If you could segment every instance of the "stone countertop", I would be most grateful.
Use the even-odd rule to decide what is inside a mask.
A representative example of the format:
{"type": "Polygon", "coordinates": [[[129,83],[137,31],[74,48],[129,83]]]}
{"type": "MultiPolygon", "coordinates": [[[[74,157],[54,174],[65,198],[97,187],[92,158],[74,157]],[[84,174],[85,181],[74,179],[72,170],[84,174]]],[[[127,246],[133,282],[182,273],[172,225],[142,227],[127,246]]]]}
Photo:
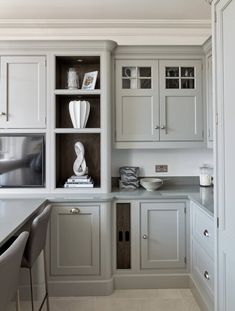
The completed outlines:
{"type": "Polygon", "coordinates": [[[22,228],[27,221],[35,214],[46,201],[45,199],[38,199],[34,198],[28,199],[21,199],[1,199],[0,202],[0,246],[2,245],[13,235],[21,228],[22,228]]]}
{"type": "Polygon", "coordinates": [[[179,185],[178,186],[174,185],[175,186],[168,186],[162,187],[158,190],[151,192],[147,191],[143,189],[133,190],[121,190],[117,189],[112,192],[112,194],[115,199],[132,200],[138,199],[141,200],[168,198],[175,199],[190,199],[204,209],[208,213],[213,216],[214,211],[213,188],[211,187],[206,188],[206,187],[179,185]]]}
{"type": "MultiPolygon", "coordinates": [[[[42,194],[40,200],[48,201],[54,203],[63,203],[67,202],[71,203],[76,202],[90,202],[94,201],[99,202],[109,202],[113,200],[139,200],[164,199],[189,199],[193,201],[206,210],[209,214],[213,215],[213,188],[204,188],[194,185],[190,186],[186,185],[169,185],[162,187],[158,190],[151,192],[147,191],[142,188],[135,190],[121,190],[117,188],[110,193],[104,194],[100,193],[94,194],[42,194]]],[[[26,195],[19,196],[20,200],[23,200],[26,195]]],[[[30,197],[32,200],[35,196],[31,195],[30,197]]],[[[39,196],[37,194],[37,199],[39,196]]]]}

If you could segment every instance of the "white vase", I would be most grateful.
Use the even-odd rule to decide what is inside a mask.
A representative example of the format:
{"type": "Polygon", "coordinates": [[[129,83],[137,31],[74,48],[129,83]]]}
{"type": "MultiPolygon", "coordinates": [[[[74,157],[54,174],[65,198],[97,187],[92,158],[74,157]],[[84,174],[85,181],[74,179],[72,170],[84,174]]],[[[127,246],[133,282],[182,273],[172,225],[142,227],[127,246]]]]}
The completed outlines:
{"type": "Polygon", "coordinates": [[[69,111],[72,123],[74,128],[85,128],[87,123],[90,111],[90,103],[87,101],[71,101],[69,104],[69,111]]]}

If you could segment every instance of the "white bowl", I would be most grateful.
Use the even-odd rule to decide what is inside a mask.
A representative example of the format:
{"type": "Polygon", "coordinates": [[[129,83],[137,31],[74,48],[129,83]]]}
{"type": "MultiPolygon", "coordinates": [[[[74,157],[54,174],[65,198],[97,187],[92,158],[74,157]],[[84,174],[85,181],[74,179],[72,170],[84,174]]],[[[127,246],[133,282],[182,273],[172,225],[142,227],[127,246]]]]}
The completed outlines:
{"type": "Polygon", "coordinates": [[[163,183],[163,180],[162,179],[154,178],[144,178],[140,179],[140,184],[148,191],[154,191],[161,187],[163,183]]]}

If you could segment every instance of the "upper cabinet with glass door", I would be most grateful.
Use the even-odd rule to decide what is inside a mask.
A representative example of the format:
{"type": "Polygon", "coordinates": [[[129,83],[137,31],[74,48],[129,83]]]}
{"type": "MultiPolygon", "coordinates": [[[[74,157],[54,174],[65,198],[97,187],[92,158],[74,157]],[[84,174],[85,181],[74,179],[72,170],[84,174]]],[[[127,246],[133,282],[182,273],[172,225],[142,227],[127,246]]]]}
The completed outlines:
{"type": "Polygon", "coordinates": [[[160,141],[203,141],[203,113],[202,90],[202,60],[160,60],[159,64],[160,72],[160,126],[161,130],[160,135],[160,141]]]}
{"type": "Polygon", "coordinates": [[[116,63],[116,141],[133,142],[139,142],[154,141],[159,139],[159,132],[158,121],[159,117],[158,112],[158,62],[150,60],[117,60],[116,63]]]}

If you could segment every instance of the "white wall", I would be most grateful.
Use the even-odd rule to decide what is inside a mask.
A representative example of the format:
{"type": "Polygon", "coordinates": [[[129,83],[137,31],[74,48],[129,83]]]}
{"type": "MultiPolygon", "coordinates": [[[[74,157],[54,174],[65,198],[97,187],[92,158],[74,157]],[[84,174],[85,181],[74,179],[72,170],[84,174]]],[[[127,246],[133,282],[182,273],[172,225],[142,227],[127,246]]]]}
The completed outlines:
{"type": "Polygon", "coordinates": [[[118,170],[120,166],[140,166],[140,176],[197,176],[199,175],[199,167],[204,163],[212,165],[213,161],[213,155],[212,150],[206,149],[196,149],[184,150],[181,149],[177,150],[113,150],[112,155],[112,176],[119,176],[119,172],[118,170]],[[155,164],[168,164],[168,173],[155,173],[155,164]]]}

